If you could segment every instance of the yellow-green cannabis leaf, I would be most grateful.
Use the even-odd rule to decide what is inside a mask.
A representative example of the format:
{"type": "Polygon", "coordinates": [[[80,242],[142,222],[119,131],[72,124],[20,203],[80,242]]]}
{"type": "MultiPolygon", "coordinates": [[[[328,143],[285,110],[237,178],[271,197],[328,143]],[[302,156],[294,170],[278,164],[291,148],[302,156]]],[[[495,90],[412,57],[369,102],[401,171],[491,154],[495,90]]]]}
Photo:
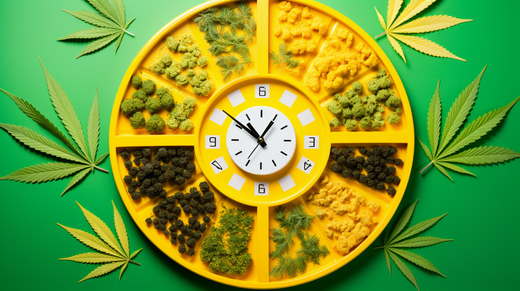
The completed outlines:
{"type": "Polygon", "coordinates": [[[520,157],[520,153],[509,149],[493,146],[484,146],[471,148],[457,154],[457,152],[484,136],[502,121],[505,117],[507,113],[516,103],[520,98],[518,97],[506,106],[496,109],[485,114],[473,121],[456,136],[455,135],[464,123],[475,102],[478,92],[481,79],[486,69],[486,66],[477,78],[469,85],[465,89],[454,102],[450,110],[446,119],[442,136],[440,136],[441,128],[441,112],[442,108],[439,91],[440,80],[429,107],[427,121],[429,138],[431,150],[419,139],[419,143],[431,162],[421,171],[421,173],[433,164],[437,169],[452,181],[453,180],[445,168],[464,174],[475,176],[474,174],[454,164],[455,163],[471,165],[475,165],[496,164],[520,157]],[[453,137],[455,139],[450,144],[453,137]]]}
{"type": "Polygon", "coordinates": [[[431,32],[448,28],[461,23],[473,21],[470,19],[459,19],[451,16],[441,15],[422,17],[406,23],[405,22],[412,18],[435,2],[437,0],[411,0],[398,17],[398,15],[404,0],[389,0],[387,19],[386,24],[383,17],[375,7],[380,24],[385,31],[374,38],[378,39],[381,36],[386,35],[391,45],[398,54],[406,61],[402,48],[397,40],[405,44],[422,53],[437,57],[451,58],[463,61],[465,60],[453,54],[443,47],[429,40],[414,36],[406,35],[409,34],[414,34],[431,32]]]}
{"type": "Polygon", "coordinates": [[[129,263],[135,264],[140,266],[140,264],[132,260],[142,249],[142,248],[130,254],[128,238],[127,232],[123,221],[112,200],[114,212],[114,220],[118,241],[108,226],[100,219],[77,203],[82,211],[89,224],[98,236],[97,237],[87,232],[57,224],[63,228],[78,240],[87,246],[99,252],[97,253],[85,253],[66,258],[58,259],[87,264],[100,264],[102,265],[95,269],[85,277],[78,282],[104,275],[121,267],[119,281],[123,273],[126,269],[129,263]]]}
{"type": "Polygon", "coordinates": [[[445,277],[432,263],[425,258],[409,251],[404,250],[404,248],[420,248],[427,247],[444,242],[453,241],[452,239],[444,239],[433,237],[413,237],[427,230],[432,227],[449,213],[442,215],[416,224],[404,230],[413,215],[416,206],[418,202],[418,199],[414,204],[407,208],[399,219],[391,233],[387,228],[383,239],[383,245],[374,249],[384,249],[385,258],[390,274],[392,274],[390,258],[410,282],[419,290],[417,282],[412,272],[399,258],[400,257],[424,269],[445,277]]]}
{"type": "Polygon", "coordinates": [[[135,35],[127,31],[128,28],[135,18],[126,23],[125,7],[123,0],[112,0],[113,4],[108,0],[86,0],[100,13],[95,13],[91,11],[72,11],[62,10],[87,23],[94,25],[95,27],[78,31],[62,38],[59,38],[60,41],[73,40],[83,40],[96,39],[87,46],[76,58],[91,53],[104,47],[111,43],[117,39],[115,50],[116,54],[125,33],[133,36],[135,35]]]}
{"type": "Polygon", "coordinates": [[[58,158],[59,162],[36,165],[24,168],[5,176],[0,177],[0,180],[11,180],[29,183],[38,183],[56,180],[75,174],[61,195],[63,195],[87,175],[96,169],[108,173],[108,171],[97,166],[108,156],[108,152],[102,155],[96,159],[99,138],[100,118],[97,90],[89,117],[87,130],[88,146],[80,122],[73,106],[65,92],[55,79],[50,75],[40,60],[46,78],[48,89],[53,106],[60,119],[77,146],[41,113],[27,101],[1,89],[0,90],[15,102],[19,109],[35,122],[55,136],[71,150],[68,150],[55,142],[25,127],[0,123],[1,127],[22,144],[42,153],[58,158]]]}

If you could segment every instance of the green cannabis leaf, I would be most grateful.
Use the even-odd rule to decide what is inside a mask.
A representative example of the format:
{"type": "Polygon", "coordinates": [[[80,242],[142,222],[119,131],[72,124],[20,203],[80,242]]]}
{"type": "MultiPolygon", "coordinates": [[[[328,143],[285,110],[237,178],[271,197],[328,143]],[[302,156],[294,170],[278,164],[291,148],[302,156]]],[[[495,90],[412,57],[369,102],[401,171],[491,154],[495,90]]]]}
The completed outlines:
{"type": "Polygon", "coordinates": [[[449,213],[416,224],[403,231],[404,227],[408,224],[413,215],[418,199],[413,205],[406,209],[398,221],[390,235],[388,229],[385,231],[385,235],[383,239],[383,245],[374,249],[384,249],[385,258],[390,274],[392,274],[390,258],[410,282],[419,290],[417,282],[412,272],[399,258],[400,257],[422,268],[437,274],[445,278],[445,277],[433,264],[423,257],[414,253],[402,249],[405,248],[417,248],[426,247],[449,241],[454,241],[451,239],[444,239],[433,237],[411,237],[419,234],[432,227],[449,213]]]}
{"type": "Polygon", "coordinates": [[[449,111],[441,137],[440,138],[441,122],[441,103],[439,91],[440,81],[434,94],[429,107],[427,121],[429,138],[431,150],[419,139],[419,143],[431,162],[421,171],[421,173],[427,169],[432,164],[448,178],[453,181],[445,168],[461,173],[475,176],[474,174],[452,163],[474,165],[495,164],[520,157],[520,153],[505,148],[493,146],[484,146],[471,148],[457,154],[455,153],[484,136],[496,126],[500,123],[507,113],[516,103],[520,98],[520,96],[507,105],[489,112],[481,116],[469,124],[469,126],[463,129],[450,145],[450,142],[463,124],[473,106],[478,93],[480,82],[487,66],[486,66],[479,75],[459,96],[455,101],[449,111]]]}
{"type": "Polygon", "coordinates": [[[279,75],[281,75],[282,70],[284,63],[290,69],[298,66],[299,62],[296,60],[291,59],[293,56],[291,49],[287,51],[285,42],[283,42],[279,44],[279,50],[278,55],[276,52],[272,51],[269,55],[272,60],[273,60],[272,64],[275,65],[280,64],[280,68],[279,75]]]}
{"type": "Polygon", "coordinates": [[[79,281],[79,283],[85,280],[101,276],[121,267],[119,280],[130,262],[140,266],[140,264],[132,260],[142,249],[142,248],[130,254],[129,247],[128,237],[124,223],[112,200],[114,212],[114,221],[117,234],[122,248],[120,246],[117,239],[107,225],[99,218],[84,208],[77,202],[89,224],[99,237],[99,238],[89,233],[76,229],[64,226],[58,223],[59,226],[63,228],[78,240],[87,246],[102,253],[85,253],[66,258],[58,259],[88,264],[103,264],[95,269],[85,277],[79,281]]]}
{"type": "Polygon", "coordinates": [[[240,74],[244,69],[245,65],[251,63],[249,47],[247,46],[252,42],[253,37],[256,33],[256,23],[252,14],[252,10],[247,1],[242,1],[236,5],[215,7],[209,8],[199,13],[199,16],[193,20],[203,34],[204,32],[204,38],[210,46],[208,50],[211,54],[218,57],[217,64],[220,68],[221,72],[224,76],[224,81],[227,81],[232,74],[240,74]]]}
{"type": "Polygon", "coordinates": [[[76,58],[91,53],[104,47],[111,43],[118,38],[115,50],[116,54],[125,33],[133,36],[135,35],[127,31],[128,28],[135,18],[126,23],[125,7],[123,0],[112,0],[113,4],[108,0],[87,0],[100,14],[89,11],[72,11],[62,10],[85,22],[97,26],[92,28],[81,30],[59,39],[60,41],[71,40],[80,40],[97,39],[84,48],[83,50],[76,58]]]}
{"type": "Polygon", "coordinates": [[[305,273],[308,263],[319,264],[320,258],[324,258],[330,253],[324,244],[320,246],[319,238],[315,235],[311,235],[303,231],[310,227],[314,216],[306,214],[302,205],[297,205],[291,210],[287,212],[283,206],[278,207],[276,210],[275,220],[278,222],[280,227],[271,229],[273,236],[269,238],[276,244],[275,250],[270,255],[271,258],[277,258],[278,262],[269,275],[276,278],[282,278],[285,274],[291,278],[301,274],[305,273]],[[296,251],[296,256],[292,256],[290,247],[293,243],[293,239],[295,235],[300,241],[301,248],[296,251]]]}
{"type": "Polygon", "coordinates": [[[40,60],[45,75],[50,96],[54,108],[66,129],[77,145],[79,149],[53,124],[30,103],[2,89],[0,91],[12,99],[21,111],[38,124],[55,136],[68,147],[70,151],[51,140],[25,127],[0,123],[1,127],[21,143],[39,152],[53,156],[61,160],[66,160],[71,162],[58,162],[31,166],[14,172],[6,176],[0,177],[0,180],[11,180],[29,183],[38,183],[61,179],[76,173],[62,193],[62,196],[72,187],[80,181],[89,173],[97,169],[107,173],[108,171],[97,166],[108,156],[108,152],[96,159],[99,136],[99,129],[100,117],[97,90],[91,110],[89,118],[87,131],[88,137],[88,146],[79,120],[73,106],[65,92],[55,79],[50,75],[40,60]]]}

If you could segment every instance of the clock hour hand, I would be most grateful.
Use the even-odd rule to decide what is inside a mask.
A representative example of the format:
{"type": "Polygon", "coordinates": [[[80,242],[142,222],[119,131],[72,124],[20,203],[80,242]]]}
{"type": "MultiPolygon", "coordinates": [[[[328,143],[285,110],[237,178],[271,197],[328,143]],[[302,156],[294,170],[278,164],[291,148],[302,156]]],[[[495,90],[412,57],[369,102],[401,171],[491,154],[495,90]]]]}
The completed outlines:
{"type": "Polygon", "coordinates": [[[247,124],[246,124],[253,133],[256,138],[258,139],[260,136],[256,130],[252,125],[252,124],[248,122],[247,124]]]}
{"type": "Polygon", "coordinates": [[[257,140],[257,143],[261,145],[264,149],[267,145],[262,137],[261,139],[261,137],[256,130],[252,125],[251,123],[247,123],[247,125],[256,136],[257,140]]]}
{"type": "Polygon", "coordinates": [[[226,115],[227,115],[234,121],[243,129],[247,132],[253,137],[257,140],[258,140],[258,136],[255,136],[255,135],[247,126],[243,125],[243,124],[228,113],[226,111],[222,110],[226,115]]]}
{"type": "Polygon", "coordinates": [[[261,138],[263,142],[265,142],[264,137],[265,135],[274,124],[274,120],[276,119],[277,115],[275,115],[275,116],[269,123],[260,137],[260,140],[261,138]]]}

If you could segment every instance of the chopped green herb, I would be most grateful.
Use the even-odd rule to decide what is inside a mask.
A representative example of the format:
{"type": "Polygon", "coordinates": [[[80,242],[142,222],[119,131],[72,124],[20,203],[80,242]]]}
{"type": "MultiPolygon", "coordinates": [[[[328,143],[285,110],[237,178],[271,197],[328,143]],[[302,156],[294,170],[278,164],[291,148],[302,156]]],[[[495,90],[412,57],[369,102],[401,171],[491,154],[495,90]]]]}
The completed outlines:
{"type": "Polygon", "coordinates": [[[293,55],[291,50],[287,51],[285,42],[283,42],[279,44],[279,50],[278,54],[274,51],[269,54],[271,59],[273,60],[272,64],[275,65],[280,64],[280,68],[279,75],[280,75],[282,71],[283,65],[287,65],[287,68],[291,69],[297,67],[300,63],[296,60],[292,59],[293,55]]]}
{"type": "Polygon", "coordinates": [[[309,235],[305,230],[309,228],[315,216],[306,214],[301,204],[288,211],[283,206],[277,207],[275,219],[279,224],[280,227],[272,229],[273,235],[270,239],[274,241],[276,245],[275,250],[270,255],[271,258],[277,258],[278,262],[269,275],[275,278],[282,278],[285,274],[291,278],[295,277],[299,274],[305,273],[308,263],[319,264],[321,258],[325,257],[330,253],[324,244],[320,246],[320,239],[315,235],[309,235]],[[295,235],[300,241],[301,248],[293,255],[290,248],[293,243],[293,239],[295,235]]]}
{"type": "Polygon", "coordinates": [[[213,226],[209,235],[204,241],[201,248],[200,255],[202,262],[206,263],[211,271],[224,273],[230,275],[238,274],[243,275],[252,262],[251,254],[246,251],[248,251],[247,244],[251,236],[251,232],[254,220],[253,216],[249,215],[248,211],[242,209],[228,208],[224,207],[220,213],[220,217],[218,221],[218,226],[213,226]]]}
{"type": "Polygon", "coordinates": [[[212,54],[219,57],[217,64],[221,69],[225,81],[233,74],[240,74],[243,70],[245,65],[251,63],[250,55],[248,44],[252,42],[253,37],[256,33],[256,23],[252,15],[251,8],[247,2],[241,2],[235,6],[222,6],[209,8],[199,13],[199,17],[195,18],[194,21],[198,26],[199,30],[204,34],[204,38],[210,46],[208,50],[212,54]],[[240,55],[240,59],[234,55],[240,55]]]}

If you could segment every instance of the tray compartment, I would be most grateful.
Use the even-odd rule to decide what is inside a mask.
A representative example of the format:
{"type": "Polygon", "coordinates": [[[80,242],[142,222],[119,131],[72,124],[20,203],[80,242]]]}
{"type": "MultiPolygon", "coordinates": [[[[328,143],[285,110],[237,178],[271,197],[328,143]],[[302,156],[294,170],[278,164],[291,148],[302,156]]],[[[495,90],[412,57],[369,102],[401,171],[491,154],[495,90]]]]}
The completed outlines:
{"type": "MultiPolygon", "coordinates": [[[[304,77],[310,66],[314,58],[320,51],[326,38],[333,30],[336,25],[337,21],[328,15],[323,13],[304,4],[299,4],[292,2],[292,7],[308,7],[312,15],[310,19],[312,20],[316,17],[320,17],[327,26],[327,32],[322,35],[315,30],[311,30],[311,38],[306,38],[300,37],[285,41],[281,38],[281,34],[278,38],[275,33],[275,29],[287,25],[292,28],[296,26],[291,24],[286,21],[280,22],[278,19],[279,14],[282,10],[278,4],[284,1],[270,0],[269,25],[269,52],[273,52],[278,53],[280,43],[285,42],[288,50],[290,49],[291,44],[295,42],[295,40],[314,40],[316,43],[316,49],[312,52],[307,52],[303,54],[293,54],[293,59],[297,59],[303,61],[303,66],[299,75],[296,76],[287,72],[284,67],[280,74],[280,64],[273,65],[271,59],[269,59],[269,73],[283,76],[284,80],[286,78],[294,80],[303,84],[304,77]]],[[[302,23],[302,17],[300,13],[299,22],[302,23]]]]}
{"type": "MultiPolygon", "coordinates": [[[[192,174],[192,177],[180,186],[170,181],[164,182],[162,187],[167,191],[168,195],[173,194],[178,191],[186,191],[183,189],[189,190],[188,186],[193,187],[193,181],[199,180],[204,177],[197,160],[196,156],[192,161],[195,165],[195,170],[192,174]]],[[[131,152],[135,150],[141,150],[145,147],[122,147],[116,149],[118,164],[118,171],[114,171],[114,177],[116,180],[123,181],[124,176],[128,175],[128,171],[124,165],[125,160],[119,155],[125,149],[131,152]],[[116,173],[118,174],[116,177],[116,173]]],[[[142,196],[140,200],[133,200],[130,195],[128,191],[128,185],[123,182],[124,192],[127,197],[132,201],[134,208],[138,211],[149,206],[153,207],[160,199],[158,196],[152,199],[146,196],[142,196]]],[[[154,153],[161,147],[150,147],[154,153]]],[[[192,150],[193,152],[193,147],[180,147],[186,150],[192,150]]],[[[133,153],[130,158],[132,162],[135,158],[133,153]]],[[[144,216],[143,221],[147,218],[144,216]]]]}
{"type": "MultiPolygon", "coordinates": [[[[330,252],[331,253],[324,258],[320,258],[320,264],[316,265],[312,263],[307,263],[307,268],[305,273],[292,278],[285,275],[281,278],[268,277],[270,282],[281,281],[288,281],[297,279],[300,277],[304,277],[321,270],[334,263],[339,258],[334,252],[332,244],[327,239],[319,223],[317,217],[315,217],[311,225],[305,232],[309,233],[309,235],[316,235],[320,240],[320,245],[325,245],[330,252]]],[[[300,197],[288,203],[282,205],[287,211],[298,205],[302,204],[307,214],[315,215],[309,211],[305,202],[300,197]]],[[[278,222],[275,220],[276,210],[278,206],[269,208],[269,217],[270,237],[273,233],[271,229],[280,227],[278,222]]],[[[295,256],[297,250],[300,249],[300,241],[295,234],[293,238],[293,242],[290,248],[291,256],[295,256]]],[[[278,259],[274,258],[269,258],[269,274],[278,263],[278,259]]],[[[270,239],[269,242],[269,247],[270,253],[274,251],[277,245],[270,239]]]]}
{"type": "MultiPolygon", "coordinates": [[[[208,68],[211,68],[212,74],[215,80],[213,84],[218,85],[218,89],[226,83],[230,81],[239,77],[256,74],[257,72],[257,57],[258,39],[257,41],[258,34],[254,35],[252,42],[248,44],[250,54],[249,55],[252,62],[246,66],[242,74],[238,75],[233,74],[228,80],[224,81],[224,75],[220,72],[219,68],[216,63],[217,63],[218,56],[211,55],[208,51],[209,45],[204,39],[204,34],[199,30],[197,25],[192,20],[198,16],[197,14],[189,20],[189,24],[190,32],[194,35],[195,39],[204,53],[208,59],[208,68]]],[[[260,22],[258,16],[257,1],[251,1],[249,3],[253,17],[257,25],[257,33],[258,31],[258,26],[260,22]]],[[[214,5],[216,7],[222,5],[214,5]]]]}
{"type": "MultiPolygon", "coordinates": [[[[331,165],[336,162],[330,159],[322,176],[327,174],[331,180],[336,180],[345,182],[349,188],[353,189],[354,191],[363,195],[369,200],[373,200],[380,203],[381,207],[388,204],[392,201],[393,197],[383,190],[377,190],[360,183],[355,179],[351,177],[345,178],[342,177],[341,173],[336,173],[331,170],[331,165]]],[[[332,144],[332,147],[346,148],[351,146],[355,148],[354,156],[360,156],[359,148],[363,146],[369,149],[371,149],[376,146],[395,146],[399,151],[394,155],[394,159],[400,159],[404,162],[400,167],[392,164],[387,164],[387,166],[393,166],[397,169],[395,174],[401,178],[401,183],[398,185],[390,184],[394,186],[399,194],[400,188],[405,188],[406,183],[404,175],[407,171],[407,167],[411,167],[411,161],[407,161],[408,147],[406,144],[398,143],[375,143],[353,144],[332,144]]],[[[360,173],[367,175],[367,171],[363,168],[360,173]]],[[[388,188],[389,184],[385,184],[385,187],[388,188]]],[[[368,156],[362,155],[366,159],[368,156]]]]}

